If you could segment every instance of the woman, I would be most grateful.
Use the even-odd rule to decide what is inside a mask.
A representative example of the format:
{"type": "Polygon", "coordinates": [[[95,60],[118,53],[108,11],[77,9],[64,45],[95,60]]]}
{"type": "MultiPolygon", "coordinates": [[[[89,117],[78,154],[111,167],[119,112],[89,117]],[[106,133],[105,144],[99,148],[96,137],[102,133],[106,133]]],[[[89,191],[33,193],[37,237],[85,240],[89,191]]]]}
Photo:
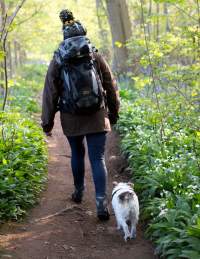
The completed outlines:
{"type": "MultiPolygon", "coordinates": [[[[91,165],[95,187],[97,212],[97,215],[100,220],[109,220],[109,214],[107,206],[106,190],[107,172],[104,155],[105,151],[106,135],[107,132],[111,131],[111,124],[115,124],[118,118],[119,104],[119,98],[116,83],[108,65],[102,56],[98,52],[94,52],[93,57],[97,66],[97,71],[101,80],[103,88],[106,94],[106,101],[104,105],[96,111],[90,114],[85,114],[83,115],[60,111],[60,116],[63,132],[66,136],[70,145],[72,154],[71,163],[75,189],[72,195],[72,200],[78,204],[82,201],[84,189],[84,154],[85,156],[84,138],[86,138],[88,149],[89,158],[91,165]]],[[[53,127],[55,114],[57,110],[59,100],[63,87],[63,80],[61,75],[62,67],[58,64],[55,54],[47,71],[43,95],[42,116],[42,126],[44,131],[47,135],[51,135],[51,131],[53,127]]],[[[86,35],[86,31],[80,22],[75,21],[73,14],[68,10],[63,10],[60,14],[60,18],[63,24],[63,29],[64,39],[73,37],[86,35]]]]}

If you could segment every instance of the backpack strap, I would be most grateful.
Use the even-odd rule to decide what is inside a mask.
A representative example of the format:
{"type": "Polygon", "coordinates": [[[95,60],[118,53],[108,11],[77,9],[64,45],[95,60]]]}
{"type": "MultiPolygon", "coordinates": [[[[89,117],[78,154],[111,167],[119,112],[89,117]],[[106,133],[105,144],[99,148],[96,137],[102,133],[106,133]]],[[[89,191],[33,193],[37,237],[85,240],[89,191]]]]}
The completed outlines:
{"type": "Polygon", "coordinates": [[[103,86],[103,78],[100,68],[98,61],[95,59],[94,52],[92,52],[92,59],[94,63],[94,65],[98,74],[102,84],[102,88],[103,86]]]}
{"type": "Polygon", "coordinates": [[[106,110],[107,104],[107,100],[106,91],[103,86],[103,78],[100,67],[98,62],[95,58],[94,54],[94,50],[92,53],[92,59],[94,66],[96,70],[96,72],[98,75],[101,82],[102,87],[101,87],[103,98],[103,106],[106,110]]]}

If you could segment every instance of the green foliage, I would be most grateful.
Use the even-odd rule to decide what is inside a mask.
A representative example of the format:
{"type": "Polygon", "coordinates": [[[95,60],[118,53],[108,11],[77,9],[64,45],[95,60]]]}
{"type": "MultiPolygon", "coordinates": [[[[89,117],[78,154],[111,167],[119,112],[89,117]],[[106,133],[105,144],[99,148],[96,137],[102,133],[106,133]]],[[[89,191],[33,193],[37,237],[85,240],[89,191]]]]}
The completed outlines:
{"type": "Polygon", "coordinates": [[[184,0],[152,0],[156,3],[169,3],[174,4],[172,3],[176,4],[183,3],[186,1],[184,0]]]}
{"type": "Polygon", "coordinates": [[[44,80],[44,75],[47,68],[46,65],[28,64],[22,67],[19,72],[19,76],[14,79],[9,81],[9,92],[8,103],[11,110],[27,113],[36,113],[40,111],[40,106],[39,106],[37,98],[42,88],[44,80]]]}
{"type": "Polygon", "coordinates": [[[4,51],[1,51],[0,49],[0,61],[2,61],[5,55],[4,51]]]}
{"type": "Polygon", "coordinates": [[[47,150],[44,142],[42,130],[34,118],[33,113],[40,111],[37,101],[37,97],[41,88],[41,84],[43,80],[44,67],[33,65],[28,65],[23,68],[22,77],[15,78],[10,84],[9,93],[10,93],[9,102],[6,111],[0,113],[0,186],[0,220],[17,219],[26,213],[26,210],[36,202],[39,192],[43,189],[46,178],[47,150]]]}
{"type": "Polygon", "coordinates": [[[15,111],[18,110],[22,112],[24,112],[35,113],[40,111],[40,108],[38,103],[34,95],[34,87],[37,87],[37,83],[34,81],[30,81],[28,82],[23,79],[18,78],[18,80],[13,87],[13,88],[10,89],[10,94],[11,94],[8,99],[10,106],[11,109],[12,107],[15,111]],[[32,94],[30,94],[30,89],[29,87],[32,87],[32,94]],[[28,83],[28,87],[27,86],[28,83]]]}
{"type": "Polygon", "coordinates": [[[0,219],[16,219],[20,216],[24,215],[26,209],[34,204],[38,195],[41,190],[46,179],[46,174],[44,173],[46,169],[46,162],[47,158],[46,153],[46,148],[44,144],[42,133],[37,124],[33,121],[27,118],[22,117],[19,113],[7,112],[1,112],[0,117],[1,125],[0,130],[2,137],[0,140],[0,194],[0,219]]]}
{"type": "MultiPolygon", "coordinates": [[[[175,105],[179,106],[182,100],[176,98],[174,103],[167,107],[169,115],[164,122],[165,134],[161,140],[160,136],[161,122],[160,114],[157,110],[156,105],[148,99],[139,97],[134,104],[129,97],[129,101],[123,89],[123,95],[125,99],[122,103],[122,108],[117,128],[122,137],[121,146],[123,153],[128,159],[130,166],[134,172],[133,177],[136,190],[139,193],[142,210],[141,214],[144,219],[150,222],[147,231],[147,235],[155,241],[158,253],[168,258],[198,258],[200,254],[199,246],[195,245],[200,241],[200,181],[199,177],[200,163],[200,138],[198,130],[186,127],[184,121],[187,117],[178,110],[175,105]]],[[[195,114],[191,112],[188,115],[192,122],[196,120],[195,114]]]]}
{"type": "Polygon", "coordinates": [[[40,90],[42,89],[40,88],[44,86],[40,84],[43,84],[44,79],[47,68],[47,65],[45,64],[40,64],[40,62],[32,60],[31,63],[28,63],[21,67],[20,71],[20,75],[24,80],[31,81],[35,81],[35,84],[37,86],[33,89],[40,90]]]}
{"type": "Polygon", "coordinates": [[[122,137],[121,146],[124,154],[127,158],[132,169],[136,189],[139,195],[142,209],[141,214],[144,220],[149,220],[147,235],[156,243],[156,252],[165,258],[186,258],[191,259],[200,258],[199,244],[200,240],[200,161],[200,119],[199,114],[200,108],[199,73],[200,69],[199,48],[200,37],[198,21],[199,17],[199,2],[192,1],[157,0],[152,2],[141,1],[142,9],[136,2],[132,3],[137,20],[132,38],[127,44],[129,51],[129,65],[137,64],[129,75],[133,85],[131,93],[134,97],[129,94],[131,87],[126,91],[122,86],[122,108],[117,128],[122,137]],[[141,16],[141,11],[143,15],[142,23],[137,23],[141,16]]]}

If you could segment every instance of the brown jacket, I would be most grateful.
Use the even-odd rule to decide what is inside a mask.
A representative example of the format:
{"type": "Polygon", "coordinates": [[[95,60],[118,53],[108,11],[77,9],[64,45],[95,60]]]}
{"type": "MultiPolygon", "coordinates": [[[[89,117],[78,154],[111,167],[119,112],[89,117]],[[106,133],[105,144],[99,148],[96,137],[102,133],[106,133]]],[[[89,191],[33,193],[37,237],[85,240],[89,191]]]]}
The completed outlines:
{"type": "MultiPolygon", "coordinates": [[[[61,113],[60,115],[63,131],[66,136],[75,136],[106,131],[110,131],[111,130],[109,118],[115,121],[118,117],[119,105],[119,97],[117,89],[116,81],[115,81],[108,65],[104,59],[99,53],[95,53],[95,60],[97,61],[98,71],[101,74],[103,87],[106,92],[107,102],[107,108],[103,108],[93,114],[87,115],[77,115],[66,113],[61,113]]],[[[62,83],[60,75],[60,69],[54,58],[50,64],[47,72],[43,94],[42,113],[41,120],[42,118],[42,125],[44,132],[48,132],[52,130],[54,124],[54,120],[55,114],[57,110],[57,105],[59,97],[59,89],[61,89],[61,85],[62,83]]]]}

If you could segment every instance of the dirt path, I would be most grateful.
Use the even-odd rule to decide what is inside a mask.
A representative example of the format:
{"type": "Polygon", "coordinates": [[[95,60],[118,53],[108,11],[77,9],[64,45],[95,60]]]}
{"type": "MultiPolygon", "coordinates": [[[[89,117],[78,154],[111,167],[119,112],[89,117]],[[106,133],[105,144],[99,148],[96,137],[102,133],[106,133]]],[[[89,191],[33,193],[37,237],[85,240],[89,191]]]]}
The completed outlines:
{"type": "MultiPolygon", "coordinates": [[[[116,229],[114,215],[111,216],[111,221],[104,223],[99,222],[96,217],[94,194],[94,190],[88,160],[86,164],[86,190],[83,203],[77,206],[71,202],[70,197],[73,190],[70,163],[70,150],[65,138],[62,133],[59,121],[57,116],[56,126],[54,130],[53,135],[48,144],[49,148],[49,172],[47,189],[43,194],[39,203],[35,208],[31,210],[28,217],[22,223],[13,223],[5,224],[0,230],[0,245],[3,249],[5,253],[0,254],[0,258],[29,259],[105,259],[109,258],[118,259],[150,259],[155,258],[152,245],[148,241],[144,239],[140,225],[138,228],[138,234],[136,239],[125,243],[122,236],[116,229]]],[[[109,172],[109,198],[112,188],[112,180],[125,180],[127,176],[123,178],[122,173],[126,167],[125,161],[120,157],[118,149],[117,137],[114,132],[108,136],[106,159],[109,172]]]]}

